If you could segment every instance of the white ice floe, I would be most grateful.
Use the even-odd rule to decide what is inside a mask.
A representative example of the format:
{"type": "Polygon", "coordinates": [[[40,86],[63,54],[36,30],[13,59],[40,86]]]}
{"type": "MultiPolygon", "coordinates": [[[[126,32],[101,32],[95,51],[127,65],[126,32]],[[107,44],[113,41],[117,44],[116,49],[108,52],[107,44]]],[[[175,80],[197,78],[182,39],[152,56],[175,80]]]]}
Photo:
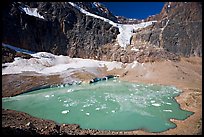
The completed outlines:
{"type": "Polygon", "coordinates": [[[49,98],[51,96],[49,95],[45,95],[46,98],[49,98]]]}
{"type": "Polygon", "coordinates": [[[172,110],[164,110],[162,111],[168,112],[172,112],[172,110]]]}
{"type": "Polygon", "coordinates": [[[68,89],[67,92],[72,92],[74,90],[72,89],[68,89]]]}
{"type": "Polygon", "coordinates": [[[89,114],[91,113],[86,113],[87,116],[91,115],[89,114]]]}
{"type": "Polygon", "coordinates": [[[24,7],[26,8],[22,8],[25,12],[27,14],[31,16],[33,16],[43,19],[45,18],[38,13],[38,9],[36,8],[24,7]]]}
{"type": "Polygon", "coordinates": [[[115,113],[115,110],[110,111],[113,113],[115,113]]]}
{"type": "Polygon", "coordinates": [[[100,110],[100,108],[96,108],[95,110],[100,110]]]}
{"type": "Polygon", "coordinates": [[[152,103],[155,103],[155,101],[153,100],[149,101],[152,103]]]}
{"type": "Polygon", "coordinates": [[[69,111],[70,110],[65,110],[60,113],[64,114],[67,114],[69,111]]]}
{"type": "Polygon", "coordinates": [[[161,106],[161,105],[157,103],[154,103],[151,105],[156,106],[158,107],[159,106],[161,106]]]}
{"type": "Polygon", "coordinates": [[[125,46],[130,45],[130,40],[133,34],[135,33],[132,33],[138,29],[143,28],[144,28],[150,25],[152,25],[153,22],[157,22],[155,21],[144,22],[137,24],[119,24],[112,21],[108,19],[94,14],[87,11],[82,8],[71,2],[68,3],[77,9],[81,12],[87,15],[88,16],[92,16],[92,17],[100,19],[106,22],[107,22],[115,27],[117,27],[119,30],[120,34],[117,35],[117,40],[120,46],[123,47],[127,47],[125,46]]]}

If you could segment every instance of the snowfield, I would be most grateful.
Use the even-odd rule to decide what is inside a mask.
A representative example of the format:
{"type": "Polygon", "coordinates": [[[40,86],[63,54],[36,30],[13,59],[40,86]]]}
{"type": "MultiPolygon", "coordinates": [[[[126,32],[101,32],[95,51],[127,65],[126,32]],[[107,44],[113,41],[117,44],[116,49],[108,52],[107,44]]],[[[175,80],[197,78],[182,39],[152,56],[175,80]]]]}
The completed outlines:
{"type": "Polygon", "coordinates": [[[2,75],[11,74],[17,74],[22,73],[27,71],[30,72],[35,72],[40,74],[41,75],[46,75],[59,74],[63,77],[65,77],[72,74],[72,72],[77,71],[85,71],[94,74],[98,74],[98,68],[106,68],[108,72],[114,69],[126,69],[139,68],[144,67],[144,63],[140,63],[136,61],[135,61],[131,63],[125,63],[113,61],[101,61],[92,59],[72,58],[68,57],[70,56],[56,55],[46,52],[40,52],[34,53],[34,52],[19,48],[6,44],[2,43],[2,47],[3,46],[13,49],[17,52],[23,52],[23,53],[31,55],[33,58],[28,59],[24,59],[20,57],[18,57],[14,58],[14,61],[10,63],[6,63],[2,64],[2,75]]]}
{"type": "Polygon", "coordinates": [[[74,70],[82,68],[84,68],[88,70],[94,68],[100,68],[107,67],[108,72],[109,71],[115,68],[120,69],[118,68],[122,68],[123,63],[114,61],[112,62],[104,61],[100,61],[91,59],[71,58],[67,56],[65,56],[59,55],[59,56],[51,54],[52,53],[43,52],[39,52],[34,54],[29,54],[34,57],[33,58],[27,59],[25,59],[17,57],[13,62],[9,63],[1,64],[4,66],[8,66],[2,69],[2,75],[9,74],[16,74],[21,73],[25,71],[31,71],[47,75],[61,72],[72,69],[74,70]]]}

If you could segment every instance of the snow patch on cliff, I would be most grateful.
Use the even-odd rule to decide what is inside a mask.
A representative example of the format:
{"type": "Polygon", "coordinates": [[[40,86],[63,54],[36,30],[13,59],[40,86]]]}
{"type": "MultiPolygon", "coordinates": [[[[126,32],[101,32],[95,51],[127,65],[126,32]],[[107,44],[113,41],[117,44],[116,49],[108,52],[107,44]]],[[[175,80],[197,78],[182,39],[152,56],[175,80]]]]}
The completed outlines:
{"type": "Polygon", "coordinates": [[[27,14],[31,16],[33,16],[43,19],[45,18],[38,13],[38,9],[37,8],[33,8],[27,7],[26,8],[22,8],[25,12],[27,14]]]}
{"type": "Polygon", "coordinates": [[[82,8],[71,2],[68,3],[77,9],[81,12],[87,15],[88,16],[92,16],[92,17],[100,19],[106,22],[107,22],[115,27],[117,27],[119,30],[120,34],[117,35],[117,40],[120,46],[125,48],[128,45],[130,45],[130,40],[133,34],[133,32],[137,30],[137,29],[144,28],[150,25],[152,25],[153,22],[157,22],[155,21],[144,22],[137,24],[119,24],[112,21],[108,19],[94,14],[87,11],[82,8]]]}

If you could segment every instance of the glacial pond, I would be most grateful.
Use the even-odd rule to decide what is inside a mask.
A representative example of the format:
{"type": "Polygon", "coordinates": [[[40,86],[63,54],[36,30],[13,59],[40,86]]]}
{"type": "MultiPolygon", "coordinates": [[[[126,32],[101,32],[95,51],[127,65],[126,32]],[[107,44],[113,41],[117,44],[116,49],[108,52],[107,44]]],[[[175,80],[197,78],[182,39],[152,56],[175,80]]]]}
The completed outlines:
{"type": "Polygon", "coordinates": [[[79,124],[82,129],[114,130],[116,131],[121,130],[123,131],[128,130],[133,130],[142,129],[148,132],[161,132],[177,126],[174,123],[170,122],[171,117],[182,121],[194,113],[185,110],[181,110],[179,105],[174,98],[180,94],[182,91],[172,86],[164,86],[158,85],[126,82],[114,79],[114,80],[103,81],[92,84],[85,84],[60,87],[55,87],[38,90],[11,97],[2,98],[2,107],[5,109],[10,109],[28,113],[29,114],[36,117],[52,120],[58,123],[79,124]]]}

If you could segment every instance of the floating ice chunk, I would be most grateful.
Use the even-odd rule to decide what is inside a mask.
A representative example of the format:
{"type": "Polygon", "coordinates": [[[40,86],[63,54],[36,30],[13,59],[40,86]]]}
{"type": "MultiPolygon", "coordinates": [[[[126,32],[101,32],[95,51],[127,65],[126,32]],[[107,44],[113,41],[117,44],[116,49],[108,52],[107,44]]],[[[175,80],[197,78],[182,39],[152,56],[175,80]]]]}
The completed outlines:
{"type": "Polygon", "coordinates": [[[95,110],[100,110],[100,108],[96,108],[95,110]]]}
{"type": "Polygon", "coordinates": [[[53,97],[54,97],[54,95],[50,95],[53,97]]]}
{"type": "Polygon", "coordinates": [[[89,114],[91,113],[86,113],[87,116],[91,115],[89,114]]]}
{"type": "Polygon", "coordinates": [[[60,113],[64,114],[67,114],[69,111],[70,110],[65,110],[60,113]]]}
{"type": "Polygon", "coordinates": [[[67,92],[72,92],[73,90],[72,89],[68,89],[67,92]]]}
{"type": "Polygon", "coordinates": [[[167,102],[166,104],[170,105],[172,104],[167,102]]]}
{"type": "Polygon", "coordinates": [[[107,108],[106,104],[102,104],[104,105],[101,105],[101,109],[103,109],[107,108]]]}
{"type": "Polygon", "coordinates": [[[86,104],[82,106],[84,107],[88,107],[94,104],[86,104]]]}
{"type": "Polygon", "coordinates": [[[115,110],[110,111],[113,113],[115,113],[115,110]]]}
{"type": "Polygon", "coordinates": [[[153,100],[149,101],[152,103],[155,103],[155,101],[153,100]]]}
{"type": "Polygon", "coordinates": [[[68,105],[73,106],[77,105],[77,103],[75,102],[73,102],[68,105]]]}
{"type": "Polygon", "coordinates": [[[161,105],[157,103],[154,103],[151,105],[156,106],[161,106],[161,105]]]}
{"type": "Polygon", "coordinates": [[[79,110],[83,112],[84,110],[83,109],[79,110]]]}
{"type": "Polygon", "coordinates": [[[48,98],[51,96],[49,95],[44,96],[47,98],[48,98]]]}
{"type": "Polygon", "coordinates": [[[172,112],[172,110],[164,110],[162,111],[168,112],[172,112]]]}
{"type": "Polygon", "coordinates": [[[65,104],[62,106],[69,107],[69,104],[65,104]]]}

